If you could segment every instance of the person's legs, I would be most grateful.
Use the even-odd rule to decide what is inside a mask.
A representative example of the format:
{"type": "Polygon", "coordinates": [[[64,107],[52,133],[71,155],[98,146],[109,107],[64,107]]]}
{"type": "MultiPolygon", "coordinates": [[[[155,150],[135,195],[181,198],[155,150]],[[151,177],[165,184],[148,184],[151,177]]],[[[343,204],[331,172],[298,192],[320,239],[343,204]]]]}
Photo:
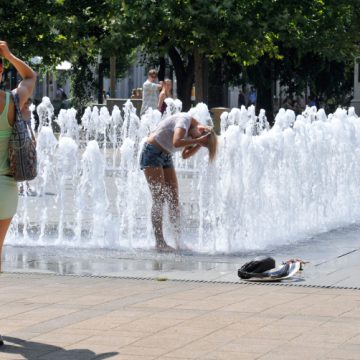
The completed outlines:
{"type": "Polygon", "coordinates": [[[172,247],[168,246],[164,239],[162,226],[163,222],[163,209],[165,200],[164,177],[164,170],[160,167],[149,167],[144,169],[145,176],[149,186],[151,192],[152,198],[152,204],[151,215],[152,225],[154,230],[156,242],[156,249],[160,251],[171,251],[175,250],[172,247]]]}
{"type": "MultiPolygon", "coordinates": [[[[10,225],[12,219],[10,218],[11,219],[0,220],[0,272],[1,274],[1,269],[2,249],[6,234],[10,225]]],[[[1,334],[0,337],[0,346],[4,345],[4,343],[1,334]]]]}
{"type": "Polygon", "coordinates": [[[175,169],[172,167],[168,168],[164,168],[164,174],[165,198],[168,203],[169,209],[169,214],[170,220],[174,228],[175,232],[175,237],[176,244],[179,249],[180,245],[179,243],[180,239],[180,218],[179,195],[179,191],[178,182],[175,169]]]}
{"type": "Polygon", "coordinates": [[[3,245],[5,238],[7,232],[10,225],[12,219],[10,217],[9,219],[1,220],[0,221],[0,273],[1,271],[1,258],[3,245]]]}

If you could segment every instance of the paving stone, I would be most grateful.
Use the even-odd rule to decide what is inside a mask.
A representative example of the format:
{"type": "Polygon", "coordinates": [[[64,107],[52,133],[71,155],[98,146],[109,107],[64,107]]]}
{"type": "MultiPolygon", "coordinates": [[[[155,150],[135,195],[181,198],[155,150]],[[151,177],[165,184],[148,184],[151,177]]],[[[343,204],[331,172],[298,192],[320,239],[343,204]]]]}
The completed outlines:
{"type": "Polygon", "coordinates": [[[177,282],[162,282],[135,280],[58,277],[46,275],[14,275],[0,276],[0,289],[4,284],[7,294],[1,298],[5,302],[0,308],[1,333],[5,335],[6,346],[0,349],[0,360],[80,360],[105,359],[207,359],[259,359],[263,360],[270,359],[359,359],[360,349],[360,292],[334,289],[295,288],[234,284],[192,284],[177,282]]]}

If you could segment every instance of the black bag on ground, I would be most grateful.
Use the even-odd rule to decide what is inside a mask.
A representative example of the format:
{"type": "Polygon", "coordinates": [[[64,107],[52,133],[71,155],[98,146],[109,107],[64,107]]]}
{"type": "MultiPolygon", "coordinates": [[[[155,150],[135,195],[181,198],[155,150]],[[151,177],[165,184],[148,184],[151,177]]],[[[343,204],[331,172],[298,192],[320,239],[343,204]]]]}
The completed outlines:
{"type": "Polygon", "coordinates": [[[244,264],[238,271],[238,276],[242,279],[249,279],[253,277],[265,277],[269,275],[262,275],[263,272],[270,270],[274,268],[275,268],[275,260],[270,257],[263,256],[255,258],[251,261],[244,264]]]}

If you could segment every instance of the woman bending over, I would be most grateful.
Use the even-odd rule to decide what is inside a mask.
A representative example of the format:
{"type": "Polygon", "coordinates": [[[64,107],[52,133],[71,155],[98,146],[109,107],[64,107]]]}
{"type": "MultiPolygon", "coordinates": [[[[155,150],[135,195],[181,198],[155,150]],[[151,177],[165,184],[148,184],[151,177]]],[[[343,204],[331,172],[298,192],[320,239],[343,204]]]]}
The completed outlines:
{"type": "Polygon", "coordinates": [[[170,220],[175,229],[176,237],[176,246],[179,247],[180,228],[179,197],[177,176],[173,165],[172,154],[177,151],[182,150],[182,156],[184,160],[194,155],[202,146],[207,147],[209,154],[209,161],[213,161],[216,155],[217,145],[217,137],[213,129],[199,123],[196,114],[191,115],[188,113],[178,113],[159,122],[153,133],[147,138],[142,150],[140,158],[140,166],[144,173],[150,189],[152,197],[151,219],[156,241],[156,250],[164,252],[175,250],[167,244],[163,235],[163,209],[165,202],[168,202],[170,220]]]}

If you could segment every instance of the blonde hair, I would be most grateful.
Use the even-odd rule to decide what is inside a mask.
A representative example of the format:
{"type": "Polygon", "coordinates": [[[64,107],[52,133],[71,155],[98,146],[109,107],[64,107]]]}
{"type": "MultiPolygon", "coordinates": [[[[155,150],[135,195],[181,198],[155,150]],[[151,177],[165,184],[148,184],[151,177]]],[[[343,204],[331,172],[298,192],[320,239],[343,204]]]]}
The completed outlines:
{"type": "Polygon", "coordinates": [[[218,141],[218,139],[213,127],[211,127],[207,126],[206,128],[210,131],[210,135],[208,137],[208,143],[207,147],[209,152],[209,161],[210,163],[214,161],[216,157],[218,141]]]}

